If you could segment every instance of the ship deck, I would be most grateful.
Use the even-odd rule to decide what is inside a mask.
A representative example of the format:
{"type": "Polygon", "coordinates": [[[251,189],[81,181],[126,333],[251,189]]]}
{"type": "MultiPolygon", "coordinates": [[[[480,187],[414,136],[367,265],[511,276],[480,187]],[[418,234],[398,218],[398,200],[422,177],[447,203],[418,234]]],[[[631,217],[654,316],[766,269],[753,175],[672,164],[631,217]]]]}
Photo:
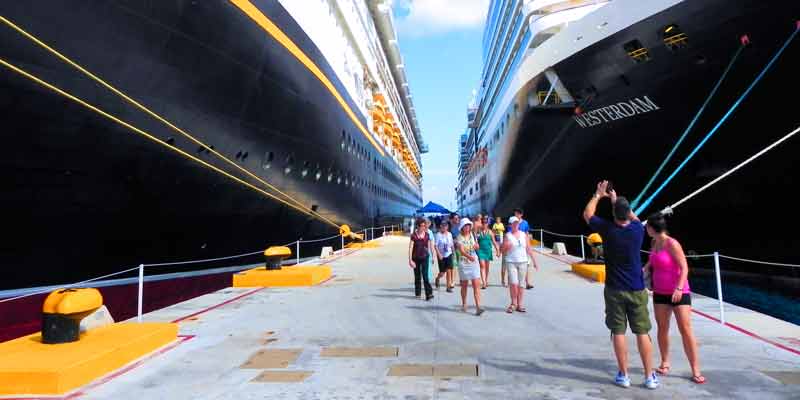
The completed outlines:
{"type": "Polygon", "coordinates": [[[624,398],[797,398],[800,381],[800,327],[752,311],[729,305],[725,313],[732,326],[724,326],[710,318],[716,315],[717,300],[696,295],[693,322],[700,346],[700,357],[708,384],[698,386],[689,381],[690,372],[674,325],[671,345],[673,364],[671,375],[663,378],[661,388],[652,392],[642,387],[643,375],[633,338],[629,336],[632,388],[625,389],[614,386],[612,380],[616,368],[603,313],[602,286],[567,272],[569,265],[550,255],[538,255],[541,270],[535,277],[535,288],[525,292],[528,313],[506,314],[508,290],[498,285],[499,263],[491,265],[491,286],[482,292],[485,314],[461,313],[458,293],[435,292],[435,299],[427,303],[413,296],[412,275],[406,263],[407,239],[400,237],[379,238],[380,247],[360,249],[331,262],[334,278],[318,286],[302,288],[226,289],[147,314],[145,321],[180,321],[181,339],[158,353],[75,392],[90,399],[308,399],[325,398],[348,399],[441,399],[546,398],[569,399],[624,398]],[[281,349],[296,350],[285,368],[241,368],[256,351],[281,349]],[[276,377],[264,371],[290,371],[311,373],[304,381],[291,383],[260,382],[276,377]],[[355,357],[326,357],[327,347],[349,347],[355,357]],[[402,364],[420,364],[415,368],[392,370],[400,375],[421,371],[420,376],[390,376],[390,368],[402,364]],[[389,348],[390,357],[363,357],[372,347],[389,348]]]}

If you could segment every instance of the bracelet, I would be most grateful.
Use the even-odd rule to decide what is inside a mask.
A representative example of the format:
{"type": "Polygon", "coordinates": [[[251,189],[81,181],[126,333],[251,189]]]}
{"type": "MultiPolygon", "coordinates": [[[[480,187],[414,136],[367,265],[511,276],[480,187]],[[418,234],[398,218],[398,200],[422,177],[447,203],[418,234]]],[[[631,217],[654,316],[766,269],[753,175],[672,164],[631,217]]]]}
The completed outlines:
{"type": "Polygon", "coordinates": [[[682,291],[684,289],[681,287],[677,287],[673,290],[678,290],[682,291]]]}

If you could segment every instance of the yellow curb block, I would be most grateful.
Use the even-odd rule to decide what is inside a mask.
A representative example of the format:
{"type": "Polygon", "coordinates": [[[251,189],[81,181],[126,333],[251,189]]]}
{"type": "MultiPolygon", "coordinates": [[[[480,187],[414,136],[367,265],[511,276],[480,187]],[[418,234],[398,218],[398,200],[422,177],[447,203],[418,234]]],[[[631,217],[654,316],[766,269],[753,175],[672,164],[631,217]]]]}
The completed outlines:
{"type": "Polygon", "coordinates": [[[314,286],[330,278],[332,274],[330,266],[325,265],[315,266],[307,266],[299,265],[297,266],[284,267],[280,270],[267,270],[261,267],[233,274],[233,287],[283,287],[314,286]]]}
{"type": "Polygon", "coordinates": [[[50,345],[41,343],[41,332],[26,336],[0,344],[0,395],[50,395],[63,394],[108,374],[176,340],[178,332],[178,325],[170,323],[118,323],[91,330],[81,335],[79,341],[68,343],[50,345]]]}
{"type": "Polygon", "coordinates": [[[346,245],[345,244],[345,248],[352,249],[376,248],[377,248],[381,246],[382,245],[378,242],[372,241],[370,242],[350,243],[346,245]]]}
{"type": "Polygon", "coordinates": [[[605,264],[587,264],[577,263],[572,265],[572,271],[576,274],[581,276],[585,278],[593,280],[597,282],[604,283],[606,278],[605,264]]]}

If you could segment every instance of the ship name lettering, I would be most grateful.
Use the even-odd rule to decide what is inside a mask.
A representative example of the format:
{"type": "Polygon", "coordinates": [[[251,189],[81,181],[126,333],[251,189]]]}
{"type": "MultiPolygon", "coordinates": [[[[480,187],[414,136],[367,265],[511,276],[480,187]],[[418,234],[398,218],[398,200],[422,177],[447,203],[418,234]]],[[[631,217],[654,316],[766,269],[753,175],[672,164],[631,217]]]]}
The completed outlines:
{"type": "Polygon", "coordinates": [[[634,98],[630,100],[621,102],[585,112],[579,115],[573,117],[580,127],[584,128],[596,126],[605,122],[632,117],[636,115],[651,112],[661,108],[651,99],[647,95],[641,98],[634,98]]]}

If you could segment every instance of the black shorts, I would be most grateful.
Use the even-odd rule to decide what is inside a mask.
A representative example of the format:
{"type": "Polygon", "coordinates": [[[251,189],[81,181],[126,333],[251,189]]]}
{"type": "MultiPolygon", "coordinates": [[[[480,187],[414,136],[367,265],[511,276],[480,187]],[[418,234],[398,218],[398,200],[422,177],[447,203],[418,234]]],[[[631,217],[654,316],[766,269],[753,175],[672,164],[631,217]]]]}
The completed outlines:
{"type": "Polygon", "coordinates": [[[674,306],[687,305],[691,305],[691,298],[689,293],[682,294],[681,300],[677,303],[672,303],[672,295],[662,294],[653,293],[653,300],[654,304],[662,304],[674,306]]]}
{"type": "Polygon", "coordinates": [[[452,254],[447,257],[441,258],[443,259],[438,260],[439,270],[442,273],[446,272],[447,270],[451,270],[453,267],[452,260],[453,262],[453,254],[452,254]]]}

